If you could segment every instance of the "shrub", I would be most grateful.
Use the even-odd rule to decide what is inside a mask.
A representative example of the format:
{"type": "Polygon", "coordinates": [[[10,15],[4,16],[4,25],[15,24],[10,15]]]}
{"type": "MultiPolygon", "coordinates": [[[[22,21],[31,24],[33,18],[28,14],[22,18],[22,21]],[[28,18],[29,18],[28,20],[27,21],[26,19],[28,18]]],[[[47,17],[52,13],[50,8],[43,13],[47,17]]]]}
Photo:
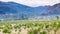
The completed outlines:
{"type": "Polygon", "coordinates": [[[40,34],[47,34],[47,32],[43,31],[44,32],[40,32],[40,34]]]}

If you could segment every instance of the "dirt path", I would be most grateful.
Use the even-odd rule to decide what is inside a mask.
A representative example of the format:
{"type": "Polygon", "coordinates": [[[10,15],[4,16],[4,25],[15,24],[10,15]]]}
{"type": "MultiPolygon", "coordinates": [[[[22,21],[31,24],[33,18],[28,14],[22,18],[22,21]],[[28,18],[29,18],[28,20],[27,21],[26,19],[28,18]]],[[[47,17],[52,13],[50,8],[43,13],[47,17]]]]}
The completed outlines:
{"type": "Polygon", "coordinates": [[[28,30],[28,28],[24,29],[24,27],[22,27],[21,30],[20,34],[27,34],[28,30]]]}

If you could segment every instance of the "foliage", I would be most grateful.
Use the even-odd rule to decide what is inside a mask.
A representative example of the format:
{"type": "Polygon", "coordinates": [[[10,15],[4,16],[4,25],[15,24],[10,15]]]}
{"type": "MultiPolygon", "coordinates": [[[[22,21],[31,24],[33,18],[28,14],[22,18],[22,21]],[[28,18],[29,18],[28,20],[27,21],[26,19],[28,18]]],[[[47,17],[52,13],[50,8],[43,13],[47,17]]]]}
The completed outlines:
{"type": "Polygon", "coordinates": [[[30,28],[32,29],[28,30],[27,34],[37,34],[39,32],[41,33],[39,34],[46,34],[48,32],[42,31],[44,32],[40,32],[42,30],[40,29],[44,30],[48,30],[46,31],[53,30],[55,31],[55,34],[58,30],[59,28],[60,30],[60,20],[56,20],[44,21],[30,21],[26,20],[28,21],[24,21],[12,22],[3,22],[1,23],[0,21],[1,26],[0,24],[0,29],[4,30],[3,31],[3,33],[11,33],[11,31],[13,28],[17,30],[18,28],[20,33],[21,31],[21,27],[26,26],[24,27],[29,29],[30,28]],[[10,25],[13,24],[14,26],[10,25]],[[15,24],[16,25],[14,25],[14,24],[15,24]]]}

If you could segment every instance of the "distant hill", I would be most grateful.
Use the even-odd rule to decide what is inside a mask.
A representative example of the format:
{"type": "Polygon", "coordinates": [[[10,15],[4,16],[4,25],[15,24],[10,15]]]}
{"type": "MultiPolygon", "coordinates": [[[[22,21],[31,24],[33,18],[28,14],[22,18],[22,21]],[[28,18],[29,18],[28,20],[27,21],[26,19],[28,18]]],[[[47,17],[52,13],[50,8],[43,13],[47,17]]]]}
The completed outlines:
{"type": "Polygon", "coordinates": [[[29,16],[39,16],[40,15],[42,11],[46,10],[48,7],[49,6],[43,6],[35,7],[31,7],[24,5],[13,2],[1,2],[0,0],[0,14],[11,14],[9,13],[16,14],[25,14],[29,16]]]}
{"type": "Polygon", "coordinates": [[[57,4],[56,4],[52,6],[51,6],[45,10],[43,11],[41,15],[60,15],[60,3],[59,3],[57,4]]]}

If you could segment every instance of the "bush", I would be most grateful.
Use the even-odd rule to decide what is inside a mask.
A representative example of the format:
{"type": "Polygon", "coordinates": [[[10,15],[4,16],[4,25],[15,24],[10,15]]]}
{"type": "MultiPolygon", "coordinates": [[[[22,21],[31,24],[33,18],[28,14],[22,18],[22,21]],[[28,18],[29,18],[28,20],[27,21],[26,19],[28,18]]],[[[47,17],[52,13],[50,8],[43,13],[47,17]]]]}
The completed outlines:
{"type": "Polygon", "coordinates": [[[4,28],[3,31],[3,33],[10,33],[11,32],[8,28],[4,28]]]}
{"type": "Polygon", "coordinates": [[[47,34],[47,32],[43,31],[44,32],[40,32],[40,34],[47,34]]]}
{"type": "Polygon", "coordinates": [[[38,30],[37,29],[33,30],[32,29],[28,31],[28,34],[37,34],[38,32],[38,30]]]}

